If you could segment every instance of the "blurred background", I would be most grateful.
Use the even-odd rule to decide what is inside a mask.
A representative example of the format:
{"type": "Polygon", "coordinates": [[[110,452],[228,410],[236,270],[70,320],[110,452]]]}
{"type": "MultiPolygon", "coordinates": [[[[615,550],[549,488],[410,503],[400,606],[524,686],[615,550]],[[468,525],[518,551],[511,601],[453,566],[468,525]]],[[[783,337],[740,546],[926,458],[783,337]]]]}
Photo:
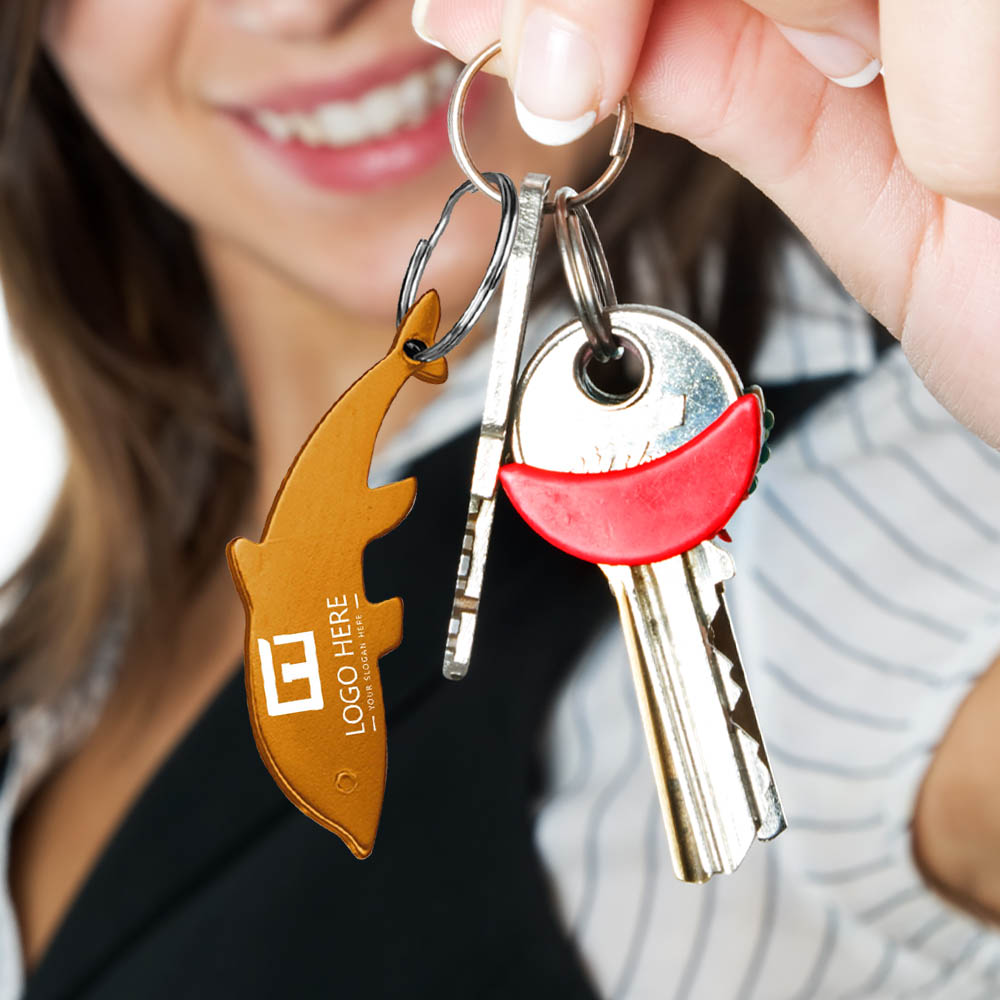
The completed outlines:
{"type": "Polygon", "coordinates": [[[14,344],[0,293],[0,485],[3,491],[2,516],[0,520],[0,580],[5,579],[20,559],[27,553],[42,527],[58,489],[64,466],[64,452],[58,423],[36,376],[14,344]]]}

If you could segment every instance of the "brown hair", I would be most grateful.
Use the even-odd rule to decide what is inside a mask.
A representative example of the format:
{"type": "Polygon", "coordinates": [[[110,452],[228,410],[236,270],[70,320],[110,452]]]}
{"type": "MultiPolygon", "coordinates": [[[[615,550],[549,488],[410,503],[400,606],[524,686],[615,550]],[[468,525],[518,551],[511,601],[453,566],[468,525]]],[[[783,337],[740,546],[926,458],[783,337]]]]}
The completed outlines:
{"type": "MultiPolygon", "coordinates": [[[[0,707],[45,696],[80,672],[109,615],[124,604],[135,635],[171,618],[183,601],[221,561],[252,476],[252,442],[235,367],[187,226],[129,173],[89,126],[39,42],[45,0],[22,0],[0,8],[0,271],[14,331],[44,381],[64,426],[69,465],[60,496],[39,543],[4,588],[14,607],[0,630],[0,707]]],[[[745,180],[677,138],[641,131],[626,180],[593,207],[623,301],[657,302],[682,309],[717,333],[739,366],[746,363],[764,308],[759,291],[778,214],[745,180]],[[704,294],[698,280],[709,246],[725,265],[721,294],[704,294]]]]}
{"type": "Polygon", "coordinates": [[[49,693],[79,669],[95,636],[117,603],[125,602],[132,621],[149,624],[152,595],[162,617],[217,563],[249,480],[249,435],[222,332],[186,225],[141,186],[123,167],[86,122],[38,41],[44,0],[4,5],[0,31],[0,267],[13,329],[35,365],[62,419],[69,468],[44,536],[5,588],[15,605],[0,634],[0,680],[5,704],[49,693]],[[219,489],[195,488],[196,482],[222,484],[219,489]]]}

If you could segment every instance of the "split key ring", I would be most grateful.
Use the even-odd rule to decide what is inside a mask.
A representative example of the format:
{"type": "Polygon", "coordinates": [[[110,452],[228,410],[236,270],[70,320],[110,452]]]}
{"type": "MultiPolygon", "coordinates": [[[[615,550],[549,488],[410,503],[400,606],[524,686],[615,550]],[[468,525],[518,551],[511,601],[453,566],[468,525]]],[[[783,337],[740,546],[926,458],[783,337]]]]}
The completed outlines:
{"type": "MultiPolygon", "coordinates": [[[[498,40],[486,48],[467,64],[456,80],[448,110],[448,132],[454,156],[467,177],[476,187],[495,201],[501,201],[501,192],[477,167],[473,161],[466,140],[464,126],[464,111],[471,83],[478,72],[501,51],[501,44],[498,40]]],[[[618,177],[631,151],[634,138],[634,122],[631,101],[626,93],[618,104],[617,121],[610,148],[611,161],[600,176],[584,190],[569,197],[568,205],[572,210],[582,207],[605,192],[618,177]]],[[[554,210],[554,201],[550,200],[545,203],[545,211],[554,210]]]]}
{"type": "MultiPolygon", "coordinates": [[[[417,350],[410,356],[421,362],[429,362],[442,357],[457,346],[479,319],[500,281],[512,249],[518,209],[517,191],[512,180],[506,174],[490,172],[487,176],[496,185],[497,197],[501,204],[501,217],[495,246],[482,281],[471,302],[453,327],[432,346],[417,350]]],[[[430,236],[419,240],[413,252],[403,279],[397,305],[396,327],[401,325],[406,314],[417,300],[417,288],[432,253],[449,222],[458,200],[465,194],[475,191],[476,187],[471,180],[464,182],[448,197],[438,222],[430,236]]]]}
{"type": "Polygon", "coordinates": [[[555,233],[564,271],[571,297],[595,358],[600,364],[619,358],[622,348],[612,329],[607,311],[617,305],[617,299],[609,267],[595,226],[585,205],[580,203],[573,207],[574,199],[579,197],[572,187],[564,186],[557,191],[553,200],[553,213],[555,233]]]}

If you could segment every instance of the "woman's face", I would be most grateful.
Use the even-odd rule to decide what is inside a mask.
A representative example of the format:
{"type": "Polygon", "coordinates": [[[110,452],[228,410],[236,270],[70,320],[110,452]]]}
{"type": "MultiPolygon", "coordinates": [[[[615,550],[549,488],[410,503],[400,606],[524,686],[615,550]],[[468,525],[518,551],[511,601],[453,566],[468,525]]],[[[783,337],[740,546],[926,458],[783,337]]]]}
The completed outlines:
{"type": "MultiPolygon", "coordinates": [[[[47,44],[75,96],[104,139],[131,170],[192,224],[203,241],[219,241],[359,317],[382,320],[393,314],[401,276],[417,238],[430,232],[447,195],[463,178],[450,153],[445,120],[447,101],[458,67],[449,55],[420,41],[412,32],[408,0],[56,0],[46,31],[47,44]]],[[[466,119],[469,144],[481,169],[500,169],[517,178],[533,168],[570,181],[578,175],[580,147],[553,149],[532,144],[518,127],[506,85],[480,74],[470,96],[466,119]]],[[[461,311],[479,279],[495,238],[498,207],[479,194],[464,199],[427,272],[454,310],[461,311]]]]}

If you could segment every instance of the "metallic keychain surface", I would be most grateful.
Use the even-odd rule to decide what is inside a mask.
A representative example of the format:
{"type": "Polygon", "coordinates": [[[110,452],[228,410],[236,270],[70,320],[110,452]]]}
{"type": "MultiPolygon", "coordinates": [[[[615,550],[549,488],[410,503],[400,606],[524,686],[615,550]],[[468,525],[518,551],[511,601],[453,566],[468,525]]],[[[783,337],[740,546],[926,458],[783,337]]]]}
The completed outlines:
{"type": "Polygon", "coordinates": [[[490,174],[502,207],[494,250],[479,288],[455,325],[439,337],[440,301],[433,289],[417,299],[419,280],[459,198],[477,188],[466,181],[449,197],[431,236],[418,242],[403,278],[397,312],[397,328],[387,355],[354,383],[321,419],[294,459],[276,495],[259,542],[235,538],[227,548],[229,566],[246,614],[244,672],[251,726],[261,759],[287,798],[307,816],[339,836],[358,859],[372,853],[386,785],[387,742],[379,660],[402,642],[402,600],[395,598],[372,604],[364,591],[363,554],[369,542],[397,527],[410,511],[416,496],[416,480],[408,479],[372,489],[367,484],[376,439],[387,409],[409,377],[437,384],[447,379],[446,356],[475,325],[499,282],[511,252],[517,215],[517,189],[503,174],[490,174]]]}
{"type": "Polygon", "coordinates": [[[329,410],[300,449],[276,496],[258,544],[241,537],[228,544],[227,555],[233,579],[246,611],[244,670],[252,729],[260,756],[282,791],[302,812],[340,837],[358,859],[370,855],[381,811],[386,775],[385,711],[378,666],[379,658],[399,645],[402,634],[402,603],[399,597],[373,604],[365,596],[362,555],[369,541],[395,528],[410,513],[417,487],[413,478],[370,489],[368,477],[376,437],[390,403],[410,376],[429,382],[444,382],[448,364],[442,359],[423,363],[410,356],[409,344],[433,345],[440,317],[438,295],[431,290],[405,316],[384,359],[357,380],[329,410]]]}

